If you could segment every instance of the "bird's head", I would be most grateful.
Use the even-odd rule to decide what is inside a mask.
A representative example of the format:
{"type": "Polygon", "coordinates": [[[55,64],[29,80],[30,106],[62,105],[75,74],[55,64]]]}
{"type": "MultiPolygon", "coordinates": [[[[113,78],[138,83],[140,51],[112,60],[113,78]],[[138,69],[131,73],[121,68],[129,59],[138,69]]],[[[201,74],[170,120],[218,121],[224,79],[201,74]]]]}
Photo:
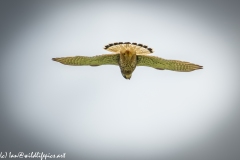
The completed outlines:
{"type": "Polygon", "coordinates": [[[128,70],[121,70],[122,76],[126,79],[130,80],[130,79],[132,75],[132,71],[128,70]]]}
{"type": "Polygon", "coordinates": [[[131,74],[122,74],[124,78],[130,80],[131,76],[133,75],[131,74]]]}

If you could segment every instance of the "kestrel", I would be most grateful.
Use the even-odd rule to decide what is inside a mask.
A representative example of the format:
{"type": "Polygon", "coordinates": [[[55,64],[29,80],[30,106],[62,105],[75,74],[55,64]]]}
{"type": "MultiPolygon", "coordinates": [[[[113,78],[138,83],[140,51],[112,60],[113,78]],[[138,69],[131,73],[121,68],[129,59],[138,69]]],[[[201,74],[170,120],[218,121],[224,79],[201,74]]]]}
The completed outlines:
{"type": "Polygon", "coordinates": [[[199,69],[202,69],[203,67],[199,65],[188,62],[175,60],[169,60],[161,58],[154,56],[147,55],[153,53],[153,49],[145,45],[137,43],[123,42],[119,42],[115,43],[110,43],[103,48],[108,51],[112,52],[112,54],[106,54],[89,57],[85,56],[64,57],[58,58],[52,58],[53,61],[59,62],[65,65],[80,66],[84,66],[89,65],[89,66],[112,65],[119,65],[122,75],[126,79],[130,79],[134,70],[135,70],[136,66],[145,66],[154,68],[160,70],[169,70],[183,72],[188,72],[199,69]]]}

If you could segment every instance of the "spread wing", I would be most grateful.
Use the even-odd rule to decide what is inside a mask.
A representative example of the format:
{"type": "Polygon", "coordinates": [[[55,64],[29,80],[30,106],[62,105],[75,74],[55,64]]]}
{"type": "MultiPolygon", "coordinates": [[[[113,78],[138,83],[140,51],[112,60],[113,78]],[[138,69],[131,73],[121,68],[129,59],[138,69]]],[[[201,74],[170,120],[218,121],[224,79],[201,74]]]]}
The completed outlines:
{"type": "Polygon", "coordinates": [[[84,66],[88,65],[92,66],[107,65],[118,65],[120,55],[118,54],[106,54],[104,55],[100,55],[91,57],[85,56],[66,57],[56,58],[52,58],[53,61],[56,61],[61,63],[65,65],[80,66],[84,66]]]}
{"type": "Polygon", "coordinates": [[[153,56],[137,55],[137,66],[145,66],[152,67],[156,69],[163,70],[168,69],[166,70],[170,70],[182,72],[188,72],[199,69],[202,69],[203,67],[199,65],[188,62],[175,60],[168,60],[153,56]]]}

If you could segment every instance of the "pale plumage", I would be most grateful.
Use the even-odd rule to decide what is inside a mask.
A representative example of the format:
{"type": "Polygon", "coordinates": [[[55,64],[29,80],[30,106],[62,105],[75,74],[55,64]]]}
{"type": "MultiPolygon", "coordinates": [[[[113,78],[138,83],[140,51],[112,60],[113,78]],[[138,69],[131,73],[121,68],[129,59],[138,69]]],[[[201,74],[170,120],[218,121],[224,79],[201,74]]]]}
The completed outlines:
{"type": "Polygon", "coordinates": [[[146,55],[153,53],[152,49],[145,45],[135,43],[125,42],[119,42],[113,43],[107,45],[103,48],[115,54],[107,54],[90,57],[86,56],[65,57],[57,58],[52,58],[52,60],[59,62],[66,65],[81,66],[87,65],[91,66],[108,65],[119,65],[122,73],[123,77],[127,79],[130,79],[133,71],[135,70],[136,66],[145,66],[150,67],[161,70],[169,70],[183,72],[188,72],[199,69],[202,69],[203,67],[199,65],[188,62],[175,60],[169,60],[153,56],[146,55]]]}

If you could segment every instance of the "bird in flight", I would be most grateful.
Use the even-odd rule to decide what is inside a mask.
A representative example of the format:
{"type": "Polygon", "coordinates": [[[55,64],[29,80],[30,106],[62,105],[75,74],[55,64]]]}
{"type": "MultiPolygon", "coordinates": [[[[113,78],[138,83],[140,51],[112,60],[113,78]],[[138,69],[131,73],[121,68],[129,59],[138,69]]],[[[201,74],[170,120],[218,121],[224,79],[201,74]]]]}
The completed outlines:
{"type": "Polygon", "coordinates": [[[188,62],[176,60],[169,60],[154,56],[149,56],[149,54],[153,53],[153,49],[145,45],[137,43],[123,42],[118,42],[114,43],[111,43],[105,46],[104,49],[113,53],[109,54],[106,54],[89,57],[90,56],[78,56],[70,57],[52,58],[53,61],[59,62],[65,65],[80,66],[90,66],[111,65],[115,65],[119,66],[123,77],[130,80],[133,72],[137,66],[142,66],[151,67],[160,70],[169,70],[183,72],[188,72],[203,68],[202,66],[188,62]]]}

